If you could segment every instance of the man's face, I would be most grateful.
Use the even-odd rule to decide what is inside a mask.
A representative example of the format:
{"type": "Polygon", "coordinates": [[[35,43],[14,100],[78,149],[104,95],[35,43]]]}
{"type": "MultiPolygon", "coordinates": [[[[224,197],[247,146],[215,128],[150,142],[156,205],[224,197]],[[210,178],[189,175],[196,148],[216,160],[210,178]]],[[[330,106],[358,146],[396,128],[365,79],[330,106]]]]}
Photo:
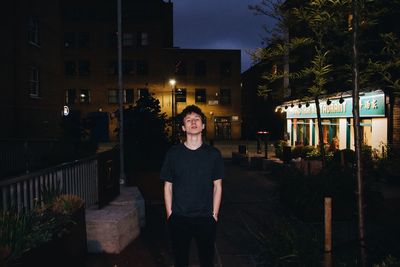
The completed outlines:
{"type": "Polygon", "coordinates": [[[195,135],[197,134],[201,134],[202,130],[204,129],[204,125],[202,122],[201,116],[196,113],[190,113],[185,116],[183,120],[183,124],[182,128],[186,133],[187,134],[195,135]]]}

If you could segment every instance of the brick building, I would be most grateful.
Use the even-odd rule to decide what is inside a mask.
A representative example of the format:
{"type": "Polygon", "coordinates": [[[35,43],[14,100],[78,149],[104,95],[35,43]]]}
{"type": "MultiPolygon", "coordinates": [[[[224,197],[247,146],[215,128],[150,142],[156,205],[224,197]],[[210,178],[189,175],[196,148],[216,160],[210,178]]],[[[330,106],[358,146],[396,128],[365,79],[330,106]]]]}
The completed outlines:
{"type": "MultiPolygon", "coordinates": [[[[240,50],[179,49],[173,46],[173,3],[160,0],[149,0],[147,1],[122,1],[122,41],[124,106],[133,105],[142,94],[149,93],[159,100],[163,112],[171,117],[173,92],[169,80],[175,79],[176,108],[179,113],[183,107],[189,104],[198,104],[207,115],[207,139],[237,139],[241,137],[240,122],[240,50]]],[[[115,138],[114,130],[117,125],[117,120],[112,114],[118,107],[117,30],[116,1],[63,1],[64,75],[65,105],[74,113],[81,117],[94,116],[101,118],[102,125],[108,125],[108,134],[103,134],[104,139],[115,138]]],[[[105,132],[104,128],[99,131],[105,132]]]]}
{"type": "Polygon", "coordinates": [[[0,51],[2,60],[0,64],[0,72],[2,83],[0,102],[0,116],[3,126],[0,132],[0,138],[44,138],[57,135],[59,131],[61,115],[63,104],[63,96],[59,93],[62,89],[60,81],[62,81],[61,48],[59,44],[61,39],[61,21],[59,17],[59,0],[43,0],[39,2],[24,0],[17,0],[4,3],[1,14],[3,19],[2,30],[4,38],[0,44],[0,51]]]}

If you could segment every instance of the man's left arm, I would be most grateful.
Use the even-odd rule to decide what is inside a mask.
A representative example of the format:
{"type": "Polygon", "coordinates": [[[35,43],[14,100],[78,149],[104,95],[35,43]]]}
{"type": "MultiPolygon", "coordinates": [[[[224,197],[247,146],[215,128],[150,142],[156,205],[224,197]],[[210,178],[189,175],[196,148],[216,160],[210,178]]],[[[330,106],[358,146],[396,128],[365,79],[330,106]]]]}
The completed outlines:
{"type": "Polygon", "coordinates": [[[220,207],[222,195],[222,179],[218,179],[213,181],[213,216],[216,221],[218,221],[218,215],[220,207]]]}

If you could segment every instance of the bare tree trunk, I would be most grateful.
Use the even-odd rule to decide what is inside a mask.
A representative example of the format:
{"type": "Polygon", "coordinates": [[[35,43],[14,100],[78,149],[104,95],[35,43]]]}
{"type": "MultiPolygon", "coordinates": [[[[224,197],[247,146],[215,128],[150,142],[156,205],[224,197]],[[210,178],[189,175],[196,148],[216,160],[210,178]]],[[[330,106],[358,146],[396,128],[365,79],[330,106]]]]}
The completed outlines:
{"type": "Polygon", "coordinates": [[[360,250],[360,262],[362,267],[366,267],[367,265],[366,243],[365,236],[364,199],[363,168],[362,169],[361,151],[360,121],[359,110],[359,80],[358,57],[357,39],[358,29],[358,0],[352,0],[353,16],[353,33],[352,37],[353,45],[352,47],[353,51],[353,108],[354,130],[355,145],[356,177],[357,184],[356,189],[357,200],[358,218],[358,231],[360,250]]]}
{"type": "Polygon", "coordinates": [[[318,97],[315,97],[315,102],[317,114],[317,119],[319,138],[319,143],[321,156],[322,162],[322,166],[325,167],[326,160],[325,153],[325,148],[323,138],[323,134],[321,118],[320,106],[318,97]]]}

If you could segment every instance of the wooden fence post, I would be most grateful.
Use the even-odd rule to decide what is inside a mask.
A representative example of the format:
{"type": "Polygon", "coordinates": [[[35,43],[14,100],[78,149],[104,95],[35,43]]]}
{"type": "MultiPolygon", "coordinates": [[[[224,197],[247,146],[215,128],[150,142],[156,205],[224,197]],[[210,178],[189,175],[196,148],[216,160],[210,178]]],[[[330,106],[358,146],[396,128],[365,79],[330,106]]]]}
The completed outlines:
{"type": "Polygon", "coordinates": [[[324,223],[325,221],[325,232],[324,251],[324,267],[332,267],[332,198],[330,197],[325,197],[324,202],[325,218],[324,223]]]}

